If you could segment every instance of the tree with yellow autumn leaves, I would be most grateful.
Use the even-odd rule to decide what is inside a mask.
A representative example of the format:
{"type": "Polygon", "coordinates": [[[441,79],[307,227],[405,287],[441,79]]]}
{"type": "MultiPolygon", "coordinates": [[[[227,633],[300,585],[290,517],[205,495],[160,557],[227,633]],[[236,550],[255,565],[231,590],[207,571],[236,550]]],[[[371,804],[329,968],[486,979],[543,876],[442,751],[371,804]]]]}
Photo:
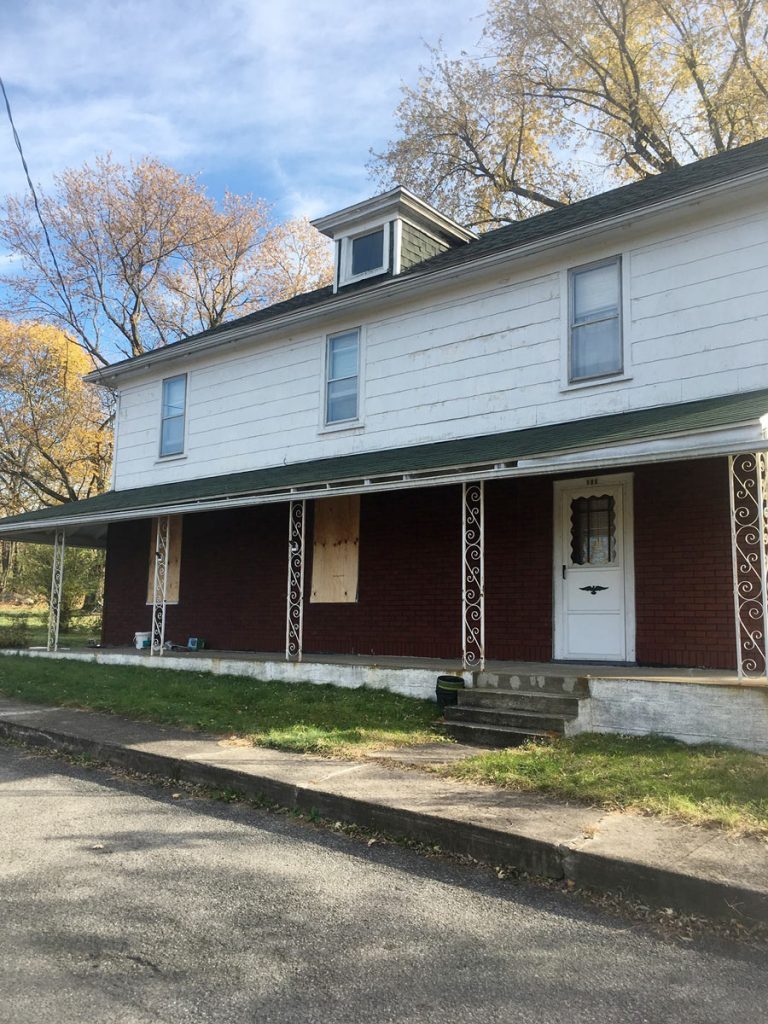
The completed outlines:
{"type": "MultiPolygon", "coordinates": [[[[33,508],[88,497],[106,489],[111,458],[110,410],[98,390],[84,383],[83,375],[93,368],[93,361],[74,340],[54,326],[38,323],[0,320],[0,515],[11,515],[33,508]]],[[[50,549],[27,548],[4,542],[0,546],[0,592],[10,587],[35,595],[45,593],[50,575],[50,549]]],[[[71,552],[68,557],[69,576],[65,610],[68,614],[87,594],[98,592],[102,558],[93,552],[71,552]]]]}
{"type": "Polygon", "coordinates": [[[56,327],[40,323],[0,320],[0,500],[5,515],[43,504],[53,504],[85,498],[104,490],[108,479],[111,455],[110,412],[98,390],[84,383],[83,376],[93,368],[93,362],[74,340],[56,327]]]}
{"type": "Polygon", "coordinates": [[[764,0],[491,0],[478,54],[451,56],[436,46],[415,87],[406,87],[395,114],[397,134],[383,153],[374,156],[371,169],[382,184],[403,183],[463,223],[485,230],[560,206],[631,179],[669,171],[689,161],[729,150],[768,136],[768,2],[764,0]]]}

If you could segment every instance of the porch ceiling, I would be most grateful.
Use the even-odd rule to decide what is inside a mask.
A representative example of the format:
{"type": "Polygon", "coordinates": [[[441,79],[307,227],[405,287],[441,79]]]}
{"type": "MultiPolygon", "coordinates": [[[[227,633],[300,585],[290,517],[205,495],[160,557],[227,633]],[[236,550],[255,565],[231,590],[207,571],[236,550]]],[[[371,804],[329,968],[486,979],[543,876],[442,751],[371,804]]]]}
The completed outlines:
{"type": "MultiPolygon", "coordinates": [[[[76,524],[69,520],[66,527],[66,542],[68,547],[99,549],[106,548],[108,521],[95,518],[93,522],[76,524]]],[[[57,527],[49,522],[38,524],[31,523],[25,528],[12,531],[6,538],[18,542],[42,544],[53,544],[57,527]]],[[[0,537],[4,536],[2,526],[5,521],[0,519],[0,537]]]]}
{"type": "MultiPolygon", "coordinates": [[[[111,492],[83,501],[47,508],[0,520],[0,536],[41,543],[51,542],[56,527],[67,527],[67,543],[77,546],[103,546],[108,522],[177,511],[192,512],[234,504],[256,504],[271,500],[288,500],[321,495],[332,488],[363,491],[372,484],[381,489],[407,481],[411,486],[443,483],[459,475],[493,476],[495,468],[514,470],[518,462],[581,454],[586,464],[590,453],[644,441],[670,440],[669,451],[674,451],[674,439],[744,425],[753,427],[752,444],[762,447],[760,421],[768,412],[768,389],[753,392],[534,427],[521,430],[284,465],[251,471],[111,492]]],[[[705,445],[688,449],[688,457],[713,454],[705,445]]],[[[578,466],[573,461],[561,470],[571,471],[578,466]]]]}

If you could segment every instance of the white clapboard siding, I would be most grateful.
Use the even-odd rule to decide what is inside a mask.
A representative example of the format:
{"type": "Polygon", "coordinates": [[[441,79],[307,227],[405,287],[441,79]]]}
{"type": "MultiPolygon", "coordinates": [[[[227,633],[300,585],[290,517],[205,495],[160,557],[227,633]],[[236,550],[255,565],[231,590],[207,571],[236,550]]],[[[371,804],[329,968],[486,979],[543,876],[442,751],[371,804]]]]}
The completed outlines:
{"type": "Polygon", "coordinates": [[[236,345],[173,363],[173,368],[121,390],[115,486],[125,488],[533,426],[768,386],[768,207],[764,200],[747,205],[738,197],[705,204],[651,223],[638,220],[631,230],[501,268],[472,283],[446,285],[369,314],[236,345]],[[568,387],[563,374],[566,268],[621,252],[625,267],[626,379],[568,387]],[[359,325],[362,329],[362,422],[347,430],[326,430],[322,424],[326,334],[359,325]],[[162,375],[188,372],[187,443],[183,458],[158,459],[162,375]]]}

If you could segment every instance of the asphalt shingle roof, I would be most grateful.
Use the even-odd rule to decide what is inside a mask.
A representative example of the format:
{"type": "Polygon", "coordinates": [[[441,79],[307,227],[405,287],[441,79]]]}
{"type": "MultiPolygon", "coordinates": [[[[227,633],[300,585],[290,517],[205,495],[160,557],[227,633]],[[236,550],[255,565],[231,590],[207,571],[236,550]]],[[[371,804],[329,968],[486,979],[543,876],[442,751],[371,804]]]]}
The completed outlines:
{"type": "MultiPolygon", "coordinates": [[[[768,139],[760,141],[610,190],[563,207],[490,231],[467,243],[444,251],[404,271],[396,277],[388,276],[391,285],[402,279],[428,275],[555,237],[573,230],[646,208],[768,168],[768,139]]],[[[257,326],[291,313],[331,304],[352,291],[371,291],[380,289],[387,276],[382,276],[346,286],[335,295],[331,286],[305,293],[210,329],[172,343],[165,348],[176,348],[200,339],[225,334],[229,330],[250,325],[257,326]]],[[[114,367],[150,360],[153,352],[112,365],[114,367]]]]}
{"type": "Polygon", "coordinates": [[[0,535],[16,525],[44,526],[47,521],[86,516],[108,520],[113,514],[152,509],[221,498],[252,496],[275,490],[443,470],[459,470],[570,451],[589,450],[633,441],[757,421],[768,412],[768,388],[758,391],[541,426],[500,433],[276,466],[252,471],[109,492],[87,500],[46,508],[0,520],[0,535]]]}

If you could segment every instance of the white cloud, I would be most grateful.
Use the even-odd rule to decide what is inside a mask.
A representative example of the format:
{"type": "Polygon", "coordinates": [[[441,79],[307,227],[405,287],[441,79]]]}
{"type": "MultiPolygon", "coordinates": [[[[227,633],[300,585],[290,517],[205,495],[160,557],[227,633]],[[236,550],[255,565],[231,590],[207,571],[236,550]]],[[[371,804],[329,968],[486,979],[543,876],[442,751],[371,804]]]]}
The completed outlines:
{"type": "MultiPolygon", "coordinates": [[[[381,146],[390,132],[401,79],[414,80],[425,53],[423,42],[443,38],[449,50],[471,47],[480,35],[482,4],[466,0],[394,0],[382,5],[356,0],[219,0],[135,0],[114,4],[84,0],[35,0],[26,6],[11,4],[0,7],[0,64],[34,179],[48,184],[55,172],[109,150],[121,161],[150,153],[185,170],[200,172],[217,192],[226,187],[268,195],[283,215],[320,214],[358,199],[374,190],[364,169],[370,147],[381,146]]],[[[0,193],[21,190],[25,184],[7,127],[0,126],[10,144],[0,147],[0,193]]]]}

